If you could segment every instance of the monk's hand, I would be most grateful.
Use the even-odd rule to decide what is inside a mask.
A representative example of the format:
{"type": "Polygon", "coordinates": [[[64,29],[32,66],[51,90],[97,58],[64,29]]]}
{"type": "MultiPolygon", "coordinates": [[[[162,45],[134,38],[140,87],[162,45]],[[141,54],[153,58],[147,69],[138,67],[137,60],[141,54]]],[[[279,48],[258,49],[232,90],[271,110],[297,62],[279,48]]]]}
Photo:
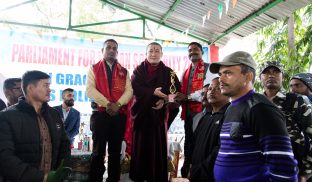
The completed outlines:
{"type": "Polygon", "coordinates": [[[161,109],[164,105],[164,101],[165,100],[161,99],[159,100],[155,103],[155,107],[151,107],[156,110],[157,110],[161,109]]]}
{"type": "Polygon", "coordinates": [[[175,101],[180,102],[187,101],[187,96],[184,94],[180,92],[177,92],[175,97],[175,101]]]}
{"type": "Polygon", "coordinates": [[[161,98],[165,98],[167,95],[162,92],[161,91],[162,87],[159,87],[154,90],[154,95],[160,97],[161,98]]]}

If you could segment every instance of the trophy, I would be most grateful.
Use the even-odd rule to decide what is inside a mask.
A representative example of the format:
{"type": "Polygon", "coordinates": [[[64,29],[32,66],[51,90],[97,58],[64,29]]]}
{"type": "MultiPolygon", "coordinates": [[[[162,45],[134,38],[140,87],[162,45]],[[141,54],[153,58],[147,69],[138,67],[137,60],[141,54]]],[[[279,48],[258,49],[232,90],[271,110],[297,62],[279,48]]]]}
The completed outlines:
{"type": "Polygon", "coordinates": [[[170,77],[171,84],[169,88],[170,95],[169,93],[168,98],[168,102],[171,103],[175,102],[175,98],[176,94],[174,93],[176,93],[175,80],[175,75],[174,71],[171,71],[170,75],[171,79],[170,77]]]}

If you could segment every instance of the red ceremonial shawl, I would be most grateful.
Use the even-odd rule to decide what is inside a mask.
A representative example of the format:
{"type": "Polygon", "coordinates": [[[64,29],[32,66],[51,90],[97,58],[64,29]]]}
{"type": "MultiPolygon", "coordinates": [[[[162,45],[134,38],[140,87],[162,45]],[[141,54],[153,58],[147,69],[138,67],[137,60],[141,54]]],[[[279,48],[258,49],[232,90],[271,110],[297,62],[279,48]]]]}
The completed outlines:
{"type": "MultiPolygon", "coordinates": [[[[205,70],[204,66],[204,62],[205,61],[201,60],[197,63],[197,65],[193,74],[193,77],[191,82],[191,86],[190,93],[192,93],[203,88],[204,76],[204,70],[205,70]]],[[[190,101],[186,103],[182,103],[182,111],[181,116],[182,120],[185,120],[186,118],[186,112],[187,106],[189,107],[191,112],[197,113],[202,111],[202,103],[200,102],[194,101],[190,101]]],[[[192,63],[187,70],[186,70],[184,75],[183,75],[181,91],[183,94],[187,95],[188,85],[188,79],[189,79],[192,67],[192,63]]]]}
{"type": "MultiPolygon", "coordinates": [[[[105,98],[106,98],[111,102],[116,103],[123,94],[125,90],[127,74],[127,69],[123,68],[117,61],[113,67],[112,73],[111,90],[110,92],[109,87],[107,74],[105,62],[104,61],[106,60],[102,60],[93,66],[93,69],[95,77],[96,88],[99,92],[103,94],[105,98]]],[[[123,106],[119,111],[119,112],[124,113],[126,112],[126,106],[123,106]]],[[[105,107],[98,107],[99,112],[100,111],[105,111],[105,107]]]]}

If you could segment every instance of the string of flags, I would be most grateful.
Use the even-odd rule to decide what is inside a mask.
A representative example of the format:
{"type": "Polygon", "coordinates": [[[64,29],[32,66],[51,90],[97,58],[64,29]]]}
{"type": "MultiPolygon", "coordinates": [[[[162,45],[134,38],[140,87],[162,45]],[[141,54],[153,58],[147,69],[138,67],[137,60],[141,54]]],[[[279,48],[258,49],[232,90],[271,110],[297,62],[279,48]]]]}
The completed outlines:
{"type": "Polygon", "coordinates": [[[237,3],[237,0],[232,0],[233,7],[234,9],[237,3]]]}
{"type": "MultiPolygon", "coordinates": [[[[222,18],[223,12],[225,9],[225,14],[228,14],[230,4],[230,0],[220,0],[220,1],[217,6],[218,16],[219,20],[223,19],[222,18]]],[[[205,13],[202,17],[202,27],[205,27],[205,24],[207,20],[210,20],[212,13],[215,13],[211,7],[208,7],[207,13],[205,13]]],[[[195,23],[190,25],[189,25],[184,32],[182,32],[181,36],[187,36],[188,34],[192,34],[192,32],[194,32],[199,24],[195,23]]],[[[232,4],[232,8],[234,8],[237,6],[238,0],[231,0],[232,4]]],[[[62,40],[65,41],[68,37],[68,30],[66,30],[64,36],[62,36],[62,40]]],[[[43,36],[43,32],[40,30],[36,30],[37,35],[42,38],[43,36]]],[[[84,38],[80,38],[80,42],[82,43],[86,40],[84,38]]],[[[89,38],[92,43],[95,41],[93,37],[89,38]]],[[[166,41],[164,41],[165,44],[169,44],[172,42],[166,41]]],[[[14,31],[12,31],[11,30],[10,35],[11,37],[14,33],[14,31]]],[[[123,8],[127,8],[126,4],[123,4],[123,8]]],[[[106,5],[104,2],[102,5],[102,7],[106,5]]],[[[153,38],[155,36],[154,34],[153,38]]]]}
{"type": "Polygon", "coordinates": [[[222,17],[223,10],[223,6],[220,2],[218,5],[219,19],[223,18],[222,17]]]}
{"type": "MultiPolygon", "coordinates": [[[[225,14],[228,14],[228,12],[230,4],[230,0],[224,0],[219,3],[218,4],[217,8],[218,12],[218,16],[221,21],[222,18],[224,8],[225,10],[225,14]]],[[[202,16],[202,27],[204,27],[206,22],[206,20],[210,20],[212,12],[212,9],[210,8],[209,7],[207,13],[202,16]]],[[[238,0],[232,0],[232,7],[235,8],[237,4],[238,0]]],[[[189,27],[188,27],[185,32],[188,30],[189,32],[189,27]]]]}
{"type": "Polygon", "coordinates": [[[226,0],[224,1],[226,9],[226,15],[228,13],[229,5],[229,0],[226,0]]]}

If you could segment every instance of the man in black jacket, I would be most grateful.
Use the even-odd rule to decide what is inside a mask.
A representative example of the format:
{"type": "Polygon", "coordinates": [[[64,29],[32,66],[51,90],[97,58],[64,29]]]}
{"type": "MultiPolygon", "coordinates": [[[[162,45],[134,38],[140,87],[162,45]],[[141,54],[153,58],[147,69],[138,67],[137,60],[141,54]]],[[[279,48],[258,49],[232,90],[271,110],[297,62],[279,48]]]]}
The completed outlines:
{"type": "Polygon", "coordinates": [[[63,123],[58,112],[47,104],[50,98],[50,91],[49,75],[40,71],[27,71],[22,78],[22,87],[25,97],[26,98],[21,98],[17,104],[8,108],[4,111],[0,112],[0,174],[4,179],[4,181],[22,181],[41,182],[46,180],[48,172],[57,168],[62,160],[68,158],[70,154],[69,141],[64,129],[63,123]]]}
{"type": "Polygon", "coordinates": [[[190,171],[190,182],[214,182],[213,171],[214,164],[217,156],[220,145],[219,138],[220,140],[220,132],[222,127],[224,115],[226,110],[229,105],[229,97],[221,94],[220,86],[219,77],[215,77],[217,78],[212,79],[211,84],[209,85],[207,93],[204,99],[211,105],[211,109],[207,109],[201,114],[203,114],[194,132],[194,136],[193,140],[194,146],[192,156],[192,163],[190,171]]]}

